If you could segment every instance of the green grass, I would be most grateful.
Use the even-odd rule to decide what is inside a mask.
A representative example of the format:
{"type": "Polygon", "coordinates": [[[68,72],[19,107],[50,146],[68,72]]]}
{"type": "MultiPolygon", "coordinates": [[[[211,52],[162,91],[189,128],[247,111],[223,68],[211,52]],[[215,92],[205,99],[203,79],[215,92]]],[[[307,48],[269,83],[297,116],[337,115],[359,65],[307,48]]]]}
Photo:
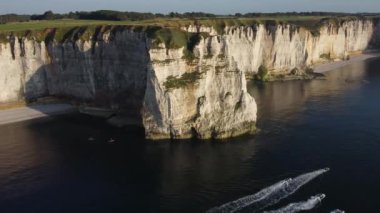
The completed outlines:
{"type": "Polygon", "coordinates": [[[166,65],[171,63],[175,61],[174,59],[167,59],[163,60],[153,60],[152,63],[155,64],[166,65]]]}
{"type": "Polygon", "coordinates": [[[81,26],[100,25],[130,25],[133,23],[130,21],[107,21],[85,20],[72,20],[69,19],[65,20],[57,20],[41,21],[21,22],[2,24],[0,24],[0,31],[7,32],[13,32],[29,30],[42,30],[46,28],[56,28],[77,27],[81,26]]]}
{"type": "Polygon", "coordinates": [[[331,60],[331,56],[330,53],[328,54],[321,54],[320,57],[321,59],[330,60],[331,60]]]}
{"type": "MultiPolygon", "coordinates": [[[[47,28],[78,27],[80,26],[101,25],[135,25],[150,26],[171,27],[176,28],[190,25],[194,23],[194,20],[190,19],[168,18],[158,18],[154,19],[137,21],[115,21],[81,20],[66,19],[60,20],[35,21],[25,22],[19,22],[0,24],[0,31],[12,32],[30,30],[41,30],[47,28]]],[[[293,22],[295,23],[315,21],[319,21],[330,17],[320,16],[274,16],[276,17],[266,16],[268,17],[246,18],[225,17],[213,18],[201,18],[197,21],[202,25],[214,27],[219,33],[226,26],[250,25],[260,23],[264,24],[269,21],[273,21],[276,23],[289,23],[293,22]]],[[[347,19],[348,17],[342,17],[347,19]]]]}
{"type": "Polygon", "coordinates": [[[266,80],[267,82],[269,72],[267,68],[263,65],[261,65],[258,70],[258,73],[256,75],[256,80],[265,82],[266,80]]]}
{"type": "Polygon", "coordinates": [[[194,83],[201,78],[201,74],[203,73],[197,72],[192,72],[190,73],[185,73],[180,76],[182,77],[177,77],[171,76],[167,77],[167,79],[165,83],[164,81],[164,85],[167,91],[174,89],[182,88],[194,83]]]}
{"type": "Polygon", "coordinates": [[[153,45],[154,47],[158,47],[159,44],[164,43],[166,47],[167,48],[172,49],[176,49],[181,48],[186,46],[188,41],[188,33],[184,31],[178,30],[180,29],[170,28],[163,28],[158,30],[149,37],[154,38],[155,38],[155,41],[153,45]]]}
{"type": "MultiPolygon", "coordinates": [[[[130,28],[136,31],[143,31],[147,33],[149,37],[156,39],[156,44],[163,43],[169,48],[176,48],[187,47],[186,49],[192,52],[192,46],[200,41],[200,36],[206,37],[209,35],[203,34],[197,34],[184,32],[179,28],[191,25],[195,23],[195,19],[165,18],[156,18],[156,19],[136,21],[109,21],[64,19],[62,20],[36,21],[23,22],[0,24],[0,42],[5,42],[10,34],[18,36],[25,36],[34,37],[39,41],[49,38],[47,34],[51,31],[47,29],[55,29],[54,39],[58,41],[64,41],[68,39],[79,39],[88,40],[96,33],[99,26],[103,26],[102,32],[105,30],[112,30],[116,31],[121,29],[130,28]]],[[[226,26],[252,26],[258,24],[274,25],[279,24],[290,24],[307,29],[315,36],[319,36],[320,27],[327,22],[337,26],[348,20],[356,20],[361,18],[352,16],[342,17],[308,16],[266,16],[268,17],[246,18],[227,17],[207,18],[196,19],[198,23],[204,26],[213,27],[221,36],[226,26]]],[[[186,54],[191,60],[192,54],[186,54]]]]}

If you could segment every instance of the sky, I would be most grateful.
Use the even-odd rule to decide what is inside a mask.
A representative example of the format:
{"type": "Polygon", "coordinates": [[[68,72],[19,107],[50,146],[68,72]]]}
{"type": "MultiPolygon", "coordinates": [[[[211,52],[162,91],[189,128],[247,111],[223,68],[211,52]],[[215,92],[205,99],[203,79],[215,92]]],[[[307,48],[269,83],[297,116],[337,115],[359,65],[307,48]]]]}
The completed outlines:
{"type": "Polygon", "coordinates": [[[233,14],[238,12],[242,13],[251,12],[267,12],[316,11],[339,12],[380,12],[380,0],[0,0],[0,14],[12,13],[25,14],[39,14],[51,9],[54,13],[65,13],[71,11],[90,11],[104,9],[124,11],[150,12],[159,13],[167,13],[172,11],[179,12],[200,11],[205,12],[209,12],[217,14],[233,14]]]}

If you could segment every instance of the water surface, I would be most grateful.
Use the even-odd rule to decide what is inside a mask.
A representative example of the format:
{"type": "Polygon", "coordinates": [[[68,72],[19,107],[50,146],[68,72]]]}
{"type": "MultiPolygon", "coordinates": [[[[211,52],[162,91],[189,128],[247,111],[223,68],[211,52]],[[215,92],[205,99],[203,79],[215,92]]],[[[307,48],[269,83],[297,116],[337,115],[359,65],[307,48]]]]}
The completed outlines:
{"type": "Polygon", "coordinates": [[[278,181],[329,166],[330,171],[307,185],[277,206],[283,206],[291,202],[304,201],[314,195],[325,193],[326,197],[315,212],[328,212],[337,208],[352,212],[376,212],[380,187],[380,86],[380,59],[364,61],[327,73],[327,80],[280,82],[261,84],[249,82],[249,91],[255,98],[259,105],[258,125],[260,132],[255,136],[248,136],[232,139],[227,143],[187,141],[183,142],[151,142],[143,140],[143,131],[134,129],[115,129],[96,119],[74,114],[0,126],[0,212],[166,212],[203,212],[208,209],[253,193],[278,181]],[[114,143],[107,142],[112,138],[114,143]]]}

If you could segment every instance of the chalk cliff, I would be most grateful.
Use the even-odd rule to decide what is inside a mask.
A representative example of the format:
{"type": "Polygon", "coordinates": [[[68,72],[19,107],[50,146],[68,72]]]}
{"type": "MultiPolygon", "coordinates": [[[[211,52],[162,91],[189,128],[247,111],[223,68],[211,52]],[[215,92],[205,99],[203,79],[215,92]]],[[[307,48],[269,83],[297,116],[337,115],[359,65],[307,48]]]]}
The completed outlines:
{"type": "Polygon", "coordinates": [[[273,74],[301,74],[310,67],[325,60],[346,59],[350,53],[365,50],[370,44],[378,29],[371,20],[350,20],[337,25],[325,24],[316,33],[304,28],[288,24],[270,25],[260,24],[249,26],[227,26],[222,33],[209,26],[187,26],[180,29],[153,29],[138,30],[132,27],[98,27],[94,33],[84,28],[76,28],[67,33],[62,39],[57,39],[58,35],[57,29],[44,30],[44,39],[38,39],[34,36],[8,34],[7,41],[0,44],[0,102],[8,102],[23,99],[32,100],[39,97],[50,95],[69,97],[81,101],[91,102],[95,105],[121,110],[129,115],[139,118],[145,129],[146,137],[152,139],[179,138],[225,138],[255,131],[256,116],[257,110],[255,100],[247,93],[246,78],[257,74],[259,67],[264,66],[273,74]],[[177,34],[183,36],[183,43],[170,40],[177,34]],[[164,35],[160,30],[166,30],[164,35]]]}
{"type": "MultiPolygon", "coordinates": [[[[288,24],[270,25],[259,24],[250,27],[242,26],[236,26],[226,27],[223,35],[218,35],[216,31],[209,27],[200,27],[193,26],[183,27],[183,30],[191,32],[206,32],[216,36],[210,37],[203,42],[207,43],[216,43],[212,41],[217,39],[221,41],[227,60],[232,64],[236,64],[238,69],[241,70],[249,76],[255,75],[262,64],[274,73],[288,73],[295,68],[302,70],[329,59],[334,60],[345,60],[349,54],[367,49],[374,34],[374,23],[370,20],[353,20],[343,22],[338,25],[335,23],[326,23],[320,27],[317,32],[312,32],[308,29],[293,25],[288,24]]],[[[211,45],[211,48],[220,48],[219,46],[211,45]]],[[[202,51],[207,52],[207,44],[202,51]]]]}
{"type": "MultiPolygon", "coordinates": [[[[150,50],[150,56],[153,61],[152,65],[152,69],[148,70],[148,80],[144,103],[144,125],[147,130],[147,136],[153,138],[166,138],[168,133],[174,138],[187,138],[191,137],[204,138],[223,138],[235,136],[248,132],[253,132],[255,128],[256,116],[256,104],[254,100],[247,92],[245,74],[241,70],[237,69],[236,64],[230,64],[226,58],[205,58],[198,54],[205,47],[202,41],[193,51],[195,56],[200,58],[192,61],[183,58],[183,49],[167,50],[164,48],[150,50]]],[[[217,48],[213,54],[218,55],[222,49],[217,48]]],[[[215,45],[220,46],[217,42],[215,45]]]]}

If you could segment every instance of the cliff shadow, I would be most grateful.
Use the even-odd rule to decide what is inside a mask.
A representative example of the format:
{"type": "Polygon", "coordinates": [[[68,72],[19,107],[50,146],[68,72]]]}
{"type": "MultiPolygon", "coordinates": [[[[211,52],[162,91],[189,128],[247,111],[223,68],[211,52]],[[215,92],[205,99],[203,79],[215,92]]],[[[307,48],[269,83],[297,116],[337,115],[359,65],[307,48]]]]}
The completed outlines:
{"type": "Polygon", "coordinates": [[[29,107],[47,114],[51,112],[44,107],[40,107],[40,103],[67,103],[79,108],[83,112],[87,114],[105,118],[112,124],[119,126],[137,126],[142,127],[142,117],[141,112],[143,105],[147,83],[147,73],[151,62],[144,34],[130,31],[116,31],[111,33],[109,40],[105,41],[101,38],[95,38],[89,41],[68,40],[63,42],[46,41],[46,46],[34,41],[26,41],[20,38],[20,44],[14,47],[20,49],[21,55],[16,50],[15,61],[20,60],[22,65],[22,86],[19,92],[19,99],[24,99],[29,107]],[[36,69],[31,59],[40,57],[45,61],[36,69]],[[23,48],[33,46],[33,52],[23,48]],[[27,46],[22,42],[30,42],[27,46]]]}

